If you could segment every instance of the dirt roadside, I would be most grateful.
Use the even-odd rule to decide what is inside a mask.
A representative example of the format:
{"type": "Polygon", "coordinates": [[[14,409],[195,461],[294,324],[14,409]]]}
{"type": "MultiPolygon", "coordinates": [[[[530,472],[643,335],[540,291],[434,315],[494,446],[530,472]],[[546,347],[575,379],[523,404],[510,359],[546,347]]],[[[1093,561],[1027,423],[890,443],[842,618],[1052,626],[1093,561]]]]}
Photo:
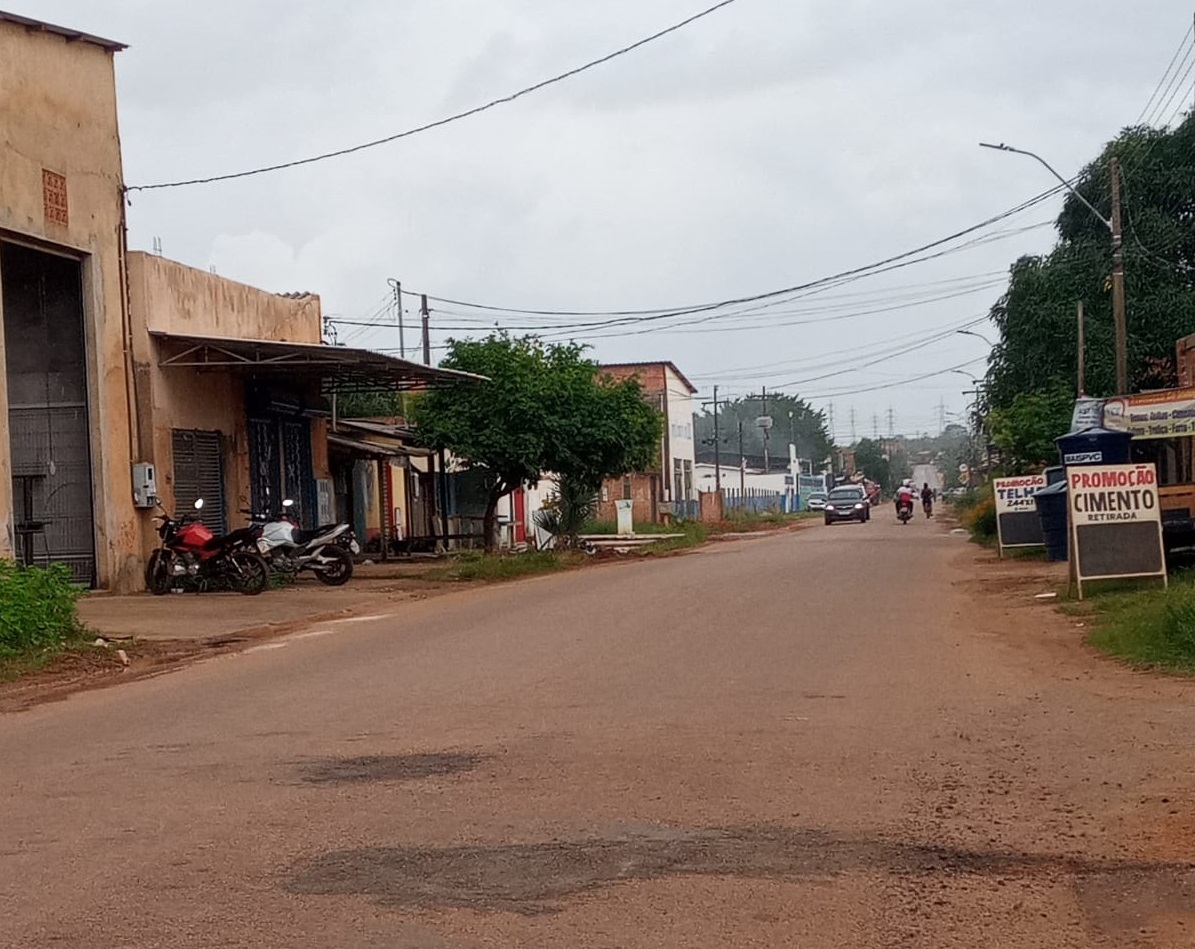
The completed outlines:
{"type": "MultiPolygon", "coordinates": [[[[198,597],[213,632],[202,636],[172,636],[162,614],[197,602],[195,595],[157,599],[146,596],[119,598],[128,602],[115,610],[110,607],[111,599],[100,595],[80,612],[89,632],[78,645],[53,658],[45,666],[0,683],[0,714],[21,711],[46,702],[60,701],[73,694],[166,674],[198,661],[242,651],[267,641],[301,633],[323,624],[370,615],[388,615],[402,610],[405,605],[492,583],[517,582],[519,578],[497,581],[467,581],[427,578],[438,562],[421,563],[371,564],[358,569],[357,587],[369,585],[365,594],[338,603],[335,592],[310,583],[306,585],[318,595],[303,602],[316,603],[295,616],[295,610],[278,610],[283,619],[256,621],[251,617],[271,612],[263,607],[294,591],[271,591],[248,602],[255,608],[249,618],[241,611],[246,602],[237,596],[198,597]],[[162,634],[144,632],[156,626],[167,630],[162,634]]],[[[736,543],[806,529],[816,521],[807,519],[784,525],[759,523],[742,530],[723,530],[711,535],[704,546],[653,552],[640,551],[628,555],[606,550],[584,564],[582,570],[629,564],[641,559],[692,555],[715,544],[736,543]]],[[[173,623],[193,625],[192,619],[176,619],[173,623]]]]}

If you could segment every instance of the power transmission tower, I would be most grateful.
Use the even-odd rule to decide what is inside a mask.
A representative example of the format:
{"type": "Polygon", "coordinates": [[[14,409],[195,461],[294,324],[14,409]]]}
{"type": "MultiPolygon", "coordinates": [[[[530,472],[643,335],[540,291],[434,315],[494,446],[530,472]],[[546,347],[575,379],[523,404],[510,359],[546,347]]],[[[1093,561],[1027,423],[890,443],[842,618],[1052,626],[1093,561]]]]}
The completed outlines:
{"type": "Polygon", "coordinates": [[[830,440],[832,445],[835,441],[835,413],[834,404],[830,403],[828,411],[828,420],[830,440]]]}
{"type": "Polygon", "coordinates": [[[850,427],[851,443],[854,444],[857,439],[856,418],[856,411],[854,405],[850,409],[850,427]]]}
{"type": "Polygon", "coordinates": [[[895,437],[894,409],[890,406],[887,412],[888,434],[890,438],[895,437]]]}
{"type": "Polygon", "coordinates": [[[873,436],[875,439],[879,439],[880,433],[879,418],[878,414],[873,414],[873,436]]]}
{"type": "Polygon", "coordinates": [[[944,398],[940,398],[939,407],[939,437],[943,434],[946,422],[946,408],[944,398]]]}

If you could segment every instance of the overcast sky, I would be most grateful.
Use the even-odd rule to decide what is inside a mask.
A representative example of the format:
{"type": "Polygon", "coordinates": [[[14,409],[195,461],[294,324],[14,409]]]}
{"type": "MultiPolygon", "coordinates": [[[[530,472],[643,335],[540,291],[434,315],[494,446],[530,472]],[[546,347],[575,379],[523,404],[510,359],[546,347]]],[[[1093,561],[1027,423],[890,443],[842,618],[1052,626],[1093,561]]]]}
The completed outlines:
{"type": "MultiPolygon", "coordinates": [[[[148,250],[159,237],[166,256],[271,290],[319,292],[326,313],[354,320],[387,319],[388,277],[435,296],[521,309],[614,310],[680,306],[762,293],[868,264],[966,228],[1048,189],[1053,180],[1029,159],[980,150],[977,141],[1004,141],[1038,151],[1065,174],[1074,174],[1120,129],[1137,120],[1192,19],[1188,0],[1006,0],[1002,3],[859,0],[741,0],[680,32],[550,89],[448,127],[341,159],[233,182],[136,194],[130,213],[133,244],[148,250]]],[[[232,172],[356,144],[466,109],[604,54],[710,6],[714,0],[444,0],[312,2],[308,0],[214,0],[188,5],[146,0],[0,0],[7,9],[127,42],[117,62],[126,179],[132,185],[232,172]]],[[[987,344],[951,330],[987,312],[1013,259],[1051,246],[1050,222],[1060,206],[1056,198],[993,227],[998,240],[745,317],[627,325],[591,339],[602,361],[673,360],[707,395],[715,382],[730,396],[779,385],[833,411],[839,440],[871,434],[893,408],[897,431],[938,430],[940,399],[956,418],[966,408],[967,371],[982,374],[987,344]],[[916,378],[969,362],[959,373],[916,378]]],[[[396,327],[340,328],[340,338],[358,346],[398,347],[396,327]]],[[[437,305],[435,343],[476,323],[437,305]]],[[[417,308],[409,299],[407,345],[414,346],[417,308]]],[[[507,316],[508,325],[539,325],[533,318],[507,316]]]]}

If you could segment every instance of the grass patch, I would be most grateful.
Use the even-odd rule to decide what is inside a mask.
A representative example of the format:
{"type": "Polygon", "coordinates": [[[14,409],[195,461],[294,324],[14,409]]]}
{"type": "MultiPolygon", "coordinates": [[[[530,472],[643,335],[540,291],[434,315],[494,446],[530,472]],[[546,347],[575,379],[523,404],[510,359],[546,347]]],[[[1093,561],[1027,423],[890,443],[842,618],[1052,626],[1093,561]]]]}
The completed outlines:
{"type": "Polygon", "coordinates": [[[971,536],[972,541],[987,546],[995,546],[997,539],[997,528],[994,496],[990,487],[985,486],[952,499],[950,503],[952,512],[971,536]]]}
{"type": "MultiPolygon", "coordinates": [[[[669,524],[643,523],[634,523],[634,532],[638,535],[670,535],[684,533],[683,524],[673,523],[669,524]]],[[[579,533],[583,535],[617,535],[617,523],[613,521],[590,521],[585,524],[579,533]]]]}
{"type": "Polygon", "coordinates": [[[1181,674],[1195,674],[1195,571],[1185,571],[1172,577],[1168,590],[1157,587],[1127,589],[1123,587],[1097,590],[1089,601],[1094,615],[1094,627],[1087,638],[1094,647],[1134,665],[1154,667],[1181,674]]]}
{"type": "Polygon", "coordinates": [[[43,667],[66,648],[82,641],[83,629],[77,618],[76,603],[81,591],[72,582],[70,570],[61,564],[46,568],[22,567],[10,561],[0,561],[0,680],[6,680],[43,667]]]}
{"type": "Polygon", "coordinates": [[[718,529],[722,532],[744,532],[775,527],[785,527],[802,520],[823,517],[822,512],[810,511],[788,514],[777,512],[746,512],[731,510],[726,512],[723,522],[718,529]]]}
{"type": "Polygon", "coordinates": [[[679,530],[661,540],[642,548],[641,553],[649,555],[696,547],[704,543],[708,539],[709,530],[704,523],[693,521],[686,521],[676,526],[679,530]]]}
{"type": "Polygon", "coordinates": [[[427,578],[434,580],[463,581],[500,581],[553,572],[574,567],[585,561],[586,554],[568,551],[540,551],[506,554],[488,554],[478,551],[465,551],[453,556],[450,563],[428,571],[427,578]]]}

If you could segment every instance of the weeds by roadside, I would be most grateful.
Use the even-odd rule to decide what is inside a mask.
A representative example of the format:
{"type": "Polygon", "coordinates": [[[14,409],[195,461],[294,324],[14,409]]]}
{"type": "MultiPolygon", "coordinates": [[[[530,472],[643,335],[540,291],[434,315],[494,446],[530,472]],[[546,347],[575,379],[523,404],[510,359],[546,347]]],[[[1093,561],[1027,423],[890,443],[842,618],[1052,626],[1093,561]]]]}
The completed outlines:
{"type": "Polygon", "coordinates": [[[429,570],[426,575],[427,579],[451,581],[493,581],[508,580],[526,576],[549,573],[578,566],[586,560],[586,554],[570,551],[540,551],[515,554],[485,554],[480,551],[464,551],[453,556],[449,563],[429,570]]]}
{"type": "Polygon", "coordinates": [[[1059,608],[1071,615],[1089,617],[1094,625],[1087,639],[1092,645],[1110,655],[1134,665],[1158,667],[1176,673],[1195,674],[1195,571],[1184,571],[1171,577],[1168,590],[1155,587],[1113,588],[1097,592],[1082,604],[1066,604],[1059,608]]]}
{"type": "Polygon", "coordinates": [[[952,511],[969,534],[974,542],[987,546],[996,544],[997,532],[995,502],[990,488],[982,487],[951,500],[950,504],[952,511]]]}
{"type": "Polygon", "coordinates": [[[72,583],[69,569],[59,564],[48,568],[22,567],[10,561],[0,561],[0,678],[15,676],[30,668],[39,668],[76,639],[81,639],[83,631],[77,617],[76,604],[80,591],[72,583]]]}

